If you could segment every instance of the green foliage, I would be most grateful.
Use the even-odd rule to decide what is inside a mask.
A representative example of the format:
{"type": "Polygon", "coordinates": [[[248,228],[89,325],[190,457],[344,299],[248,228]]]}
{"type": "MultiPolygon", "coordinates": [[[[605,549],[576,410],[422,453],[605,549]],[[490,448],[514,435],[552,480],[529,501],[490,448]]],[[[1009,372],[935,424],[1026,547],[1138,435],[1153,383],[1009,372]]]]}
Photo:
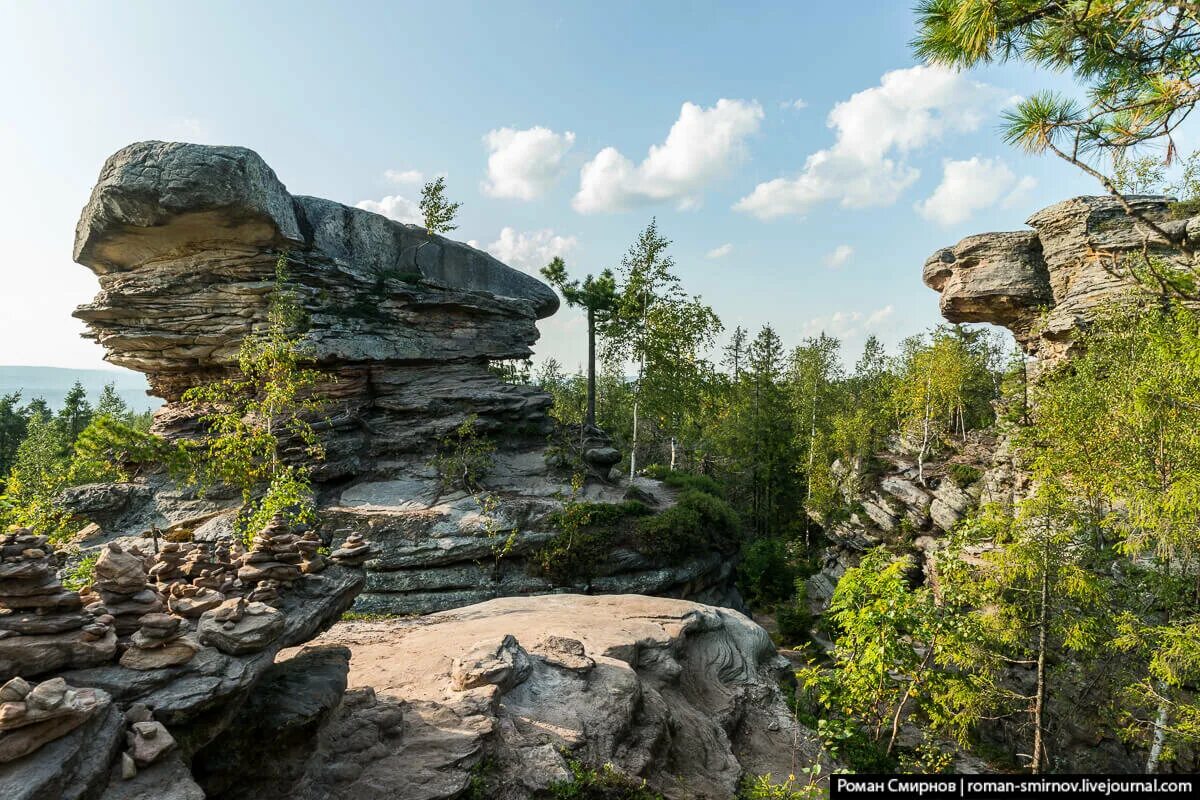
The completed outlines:
{"type": "Polygon", "coordinates": [[[277,515],[292,523],[310,522],[315,512],[307,461],[323,459],[324,451],[310,417],[320,413],[327,405],[314,394],[316,387],[332,378],[304,366],[312,355],[302,336],[308,321],[288,275],[288,256],[284,252],[277,260],[265,329],[248,333],[243,340],[238,355],[238,375],[187,390],[182,400],[199,413],[207,435],[202,440],[186,442],[174,468],[180,479],[204,492],[219,484],[233,485],[242,491],[243,505],[236,527],[247,541],[266,522],[277,515]],[[284,462],[283,452],[297,447],[307,463],[284,462]]]}
{"type": "Polygon", "coordinates": [[[819,763],[799,770],[800,778],[795,774],[791,774],[781,783],[775,782],[770,774],[758,776],[746,775],[741,781],[736,800],[817,800],[826,794],[818,782],[821,770],[819,763]]]}
{"type": "Polygon", "coordinates": [[[948,475],[959,488],[964,489],[968,488],[975,483],[981,478],[983,473],[980,469],[965,464],[957,463],[952,463],[945,468],[948,475]]]}
{"type": "Polygon", "coordinates": [[[439,451],[430,462],[440,477],[442,491],[460,489],[474,494],[480,490],[480,482],[493,467],[496,444],[478,432],[478,416],[470,413],[452,433],[439,440],[439,451]]]}
{"type": "MultiPolygon", "coordinates": [[[[681,492],[675,505],[655,515],[640,501],[630,500],[618,504],[584,503],[569,499],[551,520],[560,533],[536,552],[531,561],[540,572],[558,584],[567,584],[592,578],[597,566],[603,564],[616,547],[627,547],[670,563],[676,563],[695,553],[714,550],[731,553],[740,542],[741,524],[736,512],[718,496],[691,487],[681,492]]],[[[698,485],[710,485],[700,480],[698,485]]]]}
{"type": "Polygon", "coordinates": [[[966,741],[971,726],[986,710],[981,689],[987,683],[974,669],[973,655],[978,634],[960,597],[946,592],[938,599],[928,587],[910,587],[908,580],[911,562],[880,549],[866,553],[859,566],[846,571],[838,584],[827,615],[835,634],[832,668],[813,662],[796,674],[830,752],[860,770],[892,770],[900,725],[911,715],[932,732],[966,741]]]}
{"type": "Polygon", "coordinates": [[[780,538],[772,537],[752,540],[744,545],[738,568],[738,588],[749,606],[753,608],[770,608],[792,598],[800,571],[795,563],[787,542],[780,538]]]}
{"type": "Polygon", "coordinates": [[[424,218],[424,224],[427,231],[432,234],[445,234],[458,228],[453,222],[461,205],[461,202],[450,203],[445,196],[445,176],[440,176],[423,186],[419,206],[424,218]]]}
{"type": "Polygon", "coordinates": [[[551,524],[560,531],[557,536],[538,550],[531,560],[540,573],[559,585],[564,585],[592,577],[596,566],[603,563],[628,531],[630,520],[650,514],[650,510],[641,502],[632,500],[616,504],[578,502],[571,499],[551,519],[551,524]]]}
{"type": "Polygon", "coordinates": [[[632,422],[629,445],[631,475],[636,472],[646,421],[665,433],[671,444],[671,467],[676,465],[678,438],[702,420],[697,417],[709,368],[702,356],[722,327],[715,313],[697,297],[687,296],[673,271],[674,261],[667,251],[671,242],[660,234],[653,218],[623,258],[612,311],[601,328],[604,359],[619,365],[636,364],[636,376],[632,384],[632,422]]]}
{"type": "Polygon", "coordinates": [[[62,584],[67,590],[78,591],[94,583],[95,571],[95,566],[100,554],[97,550],[86,555],[81,556],[67,573],[62,580],[62,584]]]}
{"type": "Polygon", "coordinates": [[[677,489],[692,490],[711,495],[718,498],[724,498],[724,489],[716,480],[709,476],[669,469],[660,465],[650,465],[643,470],[646,475],[677,489]]]}
{"type": "Polygon", "coordinates": [[[803,580],[797,580],[794,585],[795,593],[789,601],[776,605],[775,616],[781,646],[797,647],[809,640],[814,621],[813,617],[808,607],[807,588],[803,580]]]}
{"type": "Polygon", "coordinates": [[[545,797],[551,800],[663,800],[662,795],[649,789],[644,780],[630,777],[620,772],[610,764],[605,764],[598,768],[589,767],[574,759],[570,759],[567,766],[572,775],[570,779],[553,783],[545,790],[545,797]]]}

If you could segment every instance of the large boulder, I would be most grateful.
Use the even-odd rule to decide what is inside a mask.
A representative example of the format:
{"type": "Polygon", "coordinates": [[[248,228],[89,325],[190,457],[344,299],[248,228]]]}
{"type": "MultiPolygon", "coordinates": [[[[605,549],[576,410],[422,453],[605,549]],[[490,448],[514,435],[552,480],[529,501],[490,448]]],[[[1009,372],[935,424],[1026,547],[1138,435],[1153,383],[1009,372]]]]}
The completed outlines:
{"type": "Polygon", "coordinates": [[[789,712],[779,686],[791,673],[763,629],[738,612],[679,600],[630,595],[614,596],[553,595],[539,598],[504,598],[411,621],[342,623],[317,641],[351,645],[350,693],[322,731],[316,751],[306,758],[304,773],[293,785],[253,780],[227,797],[381,800],[439,800],[460,797],[472,780],[493,800],[526,800],[556,781],[570,780],[570,761],[597,767],[606,764],[671,799],[732,800],[744,775],[770,773],[780,779],[818,760],[819,743],[789,712]]]}

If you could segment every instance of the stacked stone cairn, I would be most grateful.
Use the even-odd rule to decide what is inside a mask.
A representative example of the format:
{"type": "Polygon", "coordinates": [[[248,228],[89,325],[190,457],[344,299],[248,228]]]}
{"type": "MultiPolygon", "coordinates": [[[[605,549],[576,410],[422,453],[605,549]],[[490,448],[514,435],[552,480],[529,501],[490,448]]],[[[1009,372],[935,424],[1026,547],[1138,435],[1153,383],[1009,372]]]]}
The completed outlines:
{"type": "Polygon", "coordinates": [[[47,537],[35,535],[27,529],[18,529],[0,537],[0,681],[22,675],[30,677],[63,668],[92,666],[111,660],[116,651],[116,635],[113,631],[114,618],[101,609],[84,609],[79,593],[64,588],[56,575],[56,565],[50,552],[47,537]]]}
{"type": "Polygon", "coordinates": [[[249,595],[252,600],[265,603],[273,602],[278,598],[280,589],[285,588],[303,576],[302,567],[306,554],[300,545],[301,537],[289,532],[284,519],[277,517],[258,533],[253,542],[251,550],[242,557],[237,576],[244,586],[250,587],[249,595]]]}
{"type": "Polygon", "coordinates": [[[120,659],[121,666],[138,670],[158,669],[183,664],[190,660],[200,649],[199,641],[185,629],[183,617],[158,612],[144,615],[139,621],[141,626],[131,637],[130,645],[120,659]]]}
{"type": "Polygon", "coordinates": [[[345,540],[340,547],[331,553],[330,558],[342,566],[362,566],[372,555],[372,546],[357,533],[352,533],[345,540]]]}
{"type": "Polygon", "coordinates": [[[44,681],[34,686],[22,678],[16,676],[0,686],[0,763],[5,763],[25,756],[48,742],[61,737],[83,724],[100,706],[109,702],[107,695],[94,689],[69,687],[62,677],[44,681]]]}
{"type": "Polygon", "coordinates": [[[125,720],[129,727],[126,732],[127,750],[122,754],[121,765],[121,777],[126,780],[136,777],[139,768],[147,767],[175,748],[176,742],[163,724],[154,720],[150,711],[145,705],[139,703],[132,706],[125,714],[125,720]]]}
{"type": "Polygon", "coordinates": [[[115,542],[110,542],[102,550],[95,564],[95,576],[92,591],[84,596],[89,602],[87,610],[100,614],[106,613],[114,617],[117,636],[127,637],[140,629],[143,615],[160,612],[164,609],[164,600],[148,579],[146,558],[135,545],[126,549],[115,542]]]}

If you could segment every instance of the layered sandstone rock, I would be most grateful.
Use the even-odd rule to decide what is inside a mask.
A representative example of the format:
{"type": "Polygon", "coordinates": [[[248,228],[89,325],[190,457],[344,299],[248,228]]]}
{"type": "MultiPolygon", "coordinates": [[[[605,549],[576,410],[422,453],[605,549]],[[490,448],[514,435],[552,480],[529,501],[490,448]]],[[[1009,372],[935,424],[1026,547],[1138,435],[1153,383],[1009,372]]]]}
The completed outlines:
{"type": "MultiPolygon", "coordinates": [[[[950,322],[987,322],[1007,327],[1026,351],[1044,364],[1054,363],[1068,354],[1075,331],[1091,322],[1100,306],[1125,295],[1134,287],[1125,258],[1140,258],[1143,253],[1169,266],[1182,266],[1181,252],[1131,216],[1109,196],[1084,196],[1057,203],[1034,214],[1027,221],[1031,231],[978,234],[935,252],[925,263],[923,281],[940,294],[941,313],[950,322]]],[[[1200,240],[1200,217],[1175,219],[1169,198],[1140,196],[1127,198],[1133,206],[1168,232],[1194,244],[1200,240]]]]}
{"type": "Polygon", "coordinates": [[[743,775],[770,773],[780,779],[816,762],[819,744],[788,712],[778,681],[790,674],[787,661],[778,656],[766,632],[737,612],[676,600],[638,596],[554,595],[536,598],[506,598],[409,621],[341,623],[318,642],[350,646],[349,692],[334,711],[325,711],[325,686],[345,682],[344,663],[333,648],[302,653],[296,670],[281,662],[273,679],[275,686],[306,687],[314,701],[288,704],[280,714],[260,710],[251,726],[277,725],[286,732],[327,716],[318,736],[303,746],[285,733],[266,771],[248,768],[247,757],[259,761],[263,751],[242,747],[238,738],[220,740],[200,754],[206,785],[219,800],[291,798],[441,800],[462,796],[473,777],[485,796],[499,800],[527,800],[557,781],[570,781],[569,760],[593,766],[607,764],[669,798],[732,799],[743,775]]]}
{"type": "MultiPolygon", "coordinates": [[[[146,373],[153,391],[168,401],[156,418],[156,431],[170,437],[199,436],[198,412],[179,401],[185,389],[234,371],[241,340],[265,324],[277,257],[286,252],[291,285],[309,320],[303,335],[316,367],[332,377],[318,391],[331,404],[312,420],[326,448],[326,458],[312,465],[322,512],[315,531],[337,561],[362,563],[364,541],[375,547],[361,610],[401,613],[431,612],[497,597],[567,588],[583,592],[648,592],[738,606],[729,554],[701,548],[683,563],[666,563],[631,552],[616,552],[590,579],[559,587],[528,567],[536,550],[557,533],[553,518],[573,492],[571,470],[547,463],[550,397],[536,388],[506,384],[489,371],[490,361],[526,357],[538,335],[535,323],[559,305],[551,288],[478,250],[363,210],[320,199],[291,195],[259,155],[243,148],[143,141],[110,157],[76,228],[75,257],[97,274],[102,291],[76,312],[113,362],[146,373]],[[438,442],[469,418],[497,445],[495,465],[474,494],[448,489],[429,464],[438,442]]],[[[229,536],[240,499],[235,493],[207,492],[203,498],[153,475],[139,484],[97,485],[63,498],[81,516],[98,523],[107,535],[136,535],[154,526],[177,538],[216,541],[229,536]]],[[[593,474],[576,500],[620,503],[631,491],[660,510],[674,503],[674,494],[658,483],[639,479],[635,487],[604,479],[617,454],[597,437],[584,449],[593,474]]],[[[324,561],[310,543],[288,542],[283,559],[258,551],[239,569],[240,580],[261,582],[252,599],[269,602],[277,588],[324,561]]],[[[289,447],[286,456],[305,460],[303,447],[289,447]]]]}

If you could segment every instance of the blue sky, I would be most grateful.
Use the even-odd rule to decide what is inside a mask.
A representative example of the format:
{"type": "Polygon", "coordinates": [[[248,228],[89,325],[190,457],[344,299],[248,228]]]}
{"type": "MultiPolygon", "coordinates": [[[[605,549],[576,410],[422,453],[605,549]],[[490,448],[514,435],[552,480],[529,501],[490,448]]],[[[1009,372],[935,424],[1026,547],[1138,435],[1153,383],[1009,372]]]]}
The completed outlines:
{"type": "MultiPolygon", "coordinates": [[[[0,363],[101,367],[101,348],[77,338],[82,326],[68,315],[97,291],[93,275],[70,260],[74,224],[105,157],[131,141],[160,139],[243,145],[259,151],[289,189],[404,216],[420,192],[415,177],[446,173],[450,195],[464,203],[455,236],[491,250],[515,266],[533,270],[555,253],[580,272],[612,267],[652,214],[669,237],[684,285],[713,305],[728,329],[772,323],[789,346],[823,329],[846,338],[851,357],[869,331],[891,343],[938,321],[937,298],[919,280],[923,261],[935,249],[974,232],[1019,228],[1031,211],[1097,187],[1070,167],[1012,150],[998,139],[999,112],[1010,99],[1065,80],[1011,64],[959,75],[917,70],[908,46],[914,27],[908,2],[834,4],[796,3],[293,3],[7,3],[0,15],[0,176],[0,235],[5,255],[0,303],[0,363]]],[[[584,347],[578,315],[562,313],[543,324],[538,351],[576,367],[584,347]]]]}

